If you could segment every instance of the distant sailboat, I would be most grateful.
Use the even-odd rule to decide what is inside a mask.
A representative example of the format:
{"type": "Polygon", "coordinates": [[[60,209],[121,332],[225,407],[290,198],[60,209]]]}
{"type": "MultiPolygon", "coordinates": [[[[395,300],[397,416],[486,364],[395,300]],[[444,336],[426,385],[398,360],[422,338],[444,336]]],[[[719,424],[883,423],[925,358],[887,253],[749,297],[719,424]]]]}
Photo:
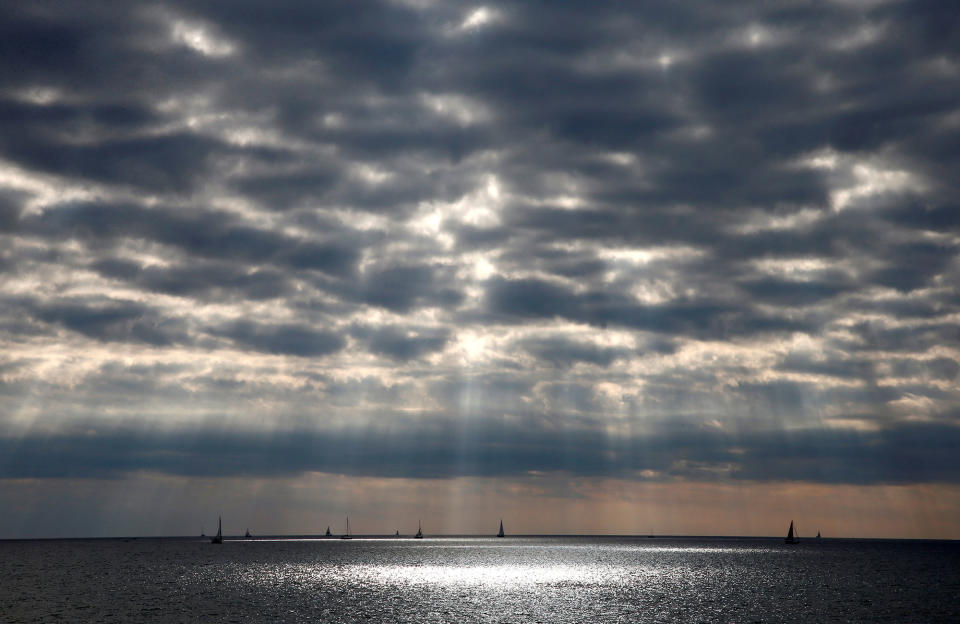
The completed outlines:
{"type": "Polygon", "coordinates": [[[331,530],[329,524],[324,535],[327,537],[331,537],[332,535],[331,530]]]}
{"type": "Polygon", "coordinates": [[[795,534],[793,521],[791,520],[790,526],[786,537],[784,541],[788,544],[795,544],[799,543],[798,535],[795,534]]]}
{"type": "Polygon", "coordinates": [[[249,539],[252,537],[250,532],[248,528],[247,528],[245,532],[245,538],[249,539]]]}
{"type": "Polygon", "coordinates": [[[497,537],[501,538],[505,537],[505,536],[502,519],[500,521],[499,533],[498,531],[497,537]]]}
{"type": "Polygon", "coordinates": [[[349,518],[348,516],[346,519],[346,533],[339,538],[342,539],[347,540],[352,539],[352,537],[350,533],[349,518]]]}
{"type": "Polygon", "coordinates": [[[818,529],[818,532],[816,538],[818,540],[822,539],[820,531],[818,529]]]}
{"type": "Polygon", "coordinates": [[[413,538],[418,539],[423,539],[424,535],[423,537],[422,529],[420,525],[420,521],[418,519],[418,531],[413,538]]]}
{"type": "Polygon", "coordinates": [[[218,517],[218,530],[217,535],[211,538],[211,544],[223,544],[222,529],[222,517],[218,517]]]}
{"type": "Polygon", "coordinates": [[[395,537],[400,537],[399,530],[396,530],[395,537]]]}

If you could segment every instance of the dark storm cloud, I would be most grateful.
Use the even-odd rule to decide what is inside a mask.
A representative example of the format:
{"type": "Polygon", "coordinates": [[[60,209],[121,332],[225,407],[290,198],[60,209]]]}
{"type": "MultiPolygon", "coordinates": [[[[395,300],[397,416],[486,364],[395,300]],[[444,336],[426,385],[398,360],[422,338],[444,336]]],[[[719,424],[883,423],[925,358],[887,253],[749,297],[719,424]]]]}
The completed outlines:
{"type": "Polygon", "coordinates": [[[778,369],[797,372],[846,378],[873,378],[876,374],[876,363],[872,361],[863,359],[845,359],[837,354],[826,354],[826,357],[819,359],[812,358],[808,355],[791,354],[778,364],[778,369]]]}
{"type": "Polygon", "coordinates": [[[48,323],[56,324],[91,338],[102,341],[138,342],[160,347],[191,342],[187,327],[182,319],[165,315],[157,309],[136,302],[111,300],[91,301],[80,301],[62,300],[54,303],[38,304],[29,301],[24,308],[33,318],[48,323]]]}
{"type": "Polygon", "coordinates": [[[888,327],[876,322],[862,322],[851,327],[852,340],[836,340],[837,344],[845,349],[853,352],[864,351],[879,351],[923,353],[935,347],[958,344],[960,340],[960,327],[955,323],[949,322],[926,324],[920,327],[888,327]]]}
{"type": "Polygon", "coordinates": [[[19,227],[20,215],[22,210],[23,194],[13,192],[5,191],[0,193],[0,233],[12,232],[19,227]]]}
{"type": "Polygon", "coordinates": [[[274,208],[285,208],[305,200],[320,200],[333,188],[343,172],[333,167],[327,168],[313,168],[309,170],[294,173],[265,175],[246,177],[237,184],[242,193],[258,198],[267,205],[274,208]]]}
{"type": "Polygon", "coordinates": [[[886,250],[888,262],[885,268],[878,271],[874,278],[876,283],[904,292],[908,292],[927,286],[933,277],[942,274],[957,257],[958,249],[956,245],[925,243],[919,242],[894,246],[886,250]]]}
{"type": "Polygon", "coordinates": [[[245,299],[257,300],[277,298],[291,291],[286,274],[275,270],[257,270],[251,271],[224,263],[198,263],[163,268],[144,267],[137,263],[111,258],[93,263],[93,268],[105,277],[128,281],[145,290],[187,297],[221,300],[232,295],[245,299]]]}
{"type": "Polygon", "coordinates": [[[522,342],[519,346],[534,356],[555,366],[566,367],[582,362],[606,367],[618,359],[630,357],[632,351],[621,348],[599,347],[591,343],[585,343],[556,337],[541,339],[528,339],[522,342]]]}
{"type": "Polygon", "coordinates": [[[0,476],[7,478],[117,477],[129,471],[144,470],[191,476],[263,476],[314,471],[399,477],[442,478],[457,476],[510,476],[535,471],[562,471],[575,476],[600,475],[634,478],[641,471],[653,471],[655,480],[714,480],[732,477],[752,481],[815,481],[831,483],[873,484],[877,483],[960,482],[960,474],[953,456],[960,434],[955,426],[919,423],[903,424],[890,430],[866,432],[833,431],[805,432],[759,431],[738,435],[714,431],[668,431],[612,441],[598,431],[576,429],[544,431],[502,423],[471,424],[457,429],[422,425],[385,432],[343,430],[335,432],[295,431],[268,435],[206,431],[172,432],[124,427],[102,428],[76,435],[66,432],[0,439],[0,476]],[[470,440],[468,445],[450,446],[450,438],[470,440]]]}
{"type": "Polygon", "coordinates": [[[426,265],[399,265],[368,272],[356,286],[348,286],[345,290],[344,295],[359,302],[388,309],[397,312],[409,312],[412,308],[428,306],[454,307],[462,301],[463,297],[462,293],[450,284],[450,278],[438,267],[426,265]]]}
{"type": "Polygon", "coordinates": [[[745,290],[757,301],[790,306],[799,306],[817,303],[835,296],[843,292],[844,286],[827,282],[793,281],[773,279],[762,279],[742,283],[740,286],[745,290]]]}
{"type": "MultiPolygon", "coordinates": [[[[0,343],[22,365],[0,370],[4,393],[40,396],[37,422],[84,413],[120,413],[133,395],[144,405],[165,404],[198,429],[176,432],[131,426],[84,438],[68,430],[3,439],[0,466],[3,476],[116,475],[141,469],[180,474],[290,474],[306,470],[434,477],[552,471],[630,476],[647,469],[664,478],[896,483],[958,480],[947,443],[956,443],[960,260],[958,13],[951,2],[723,3],[523,2],[487,6],[489,24],[464,22],[480,6],[463,2],[204,2],[16,4],[0,14],[0,343]],[[244,427],[320,404],[331,411],[324,430],[260,437],[244,427]],[[236,396],[278,406],[268,417],[237,406],[234,434],[201,427],[206,409],[236,396]],[[127,357],[167,358],[183,369],[108,366],[85,342],[124,343],[127,357]],[[63,356],[93,372],[74,388],[57,377],[63,356]],[[244,353],[294,357],[295,366],[261,369],[244,353]],[[819,429],[824,418],[879,427],[877,431],[819,429]],[[66,355],[43,351],[70,331],[66,355]],[[627,434],[606,433],[613,409],[627,434]],[[699,431],[709,421],[729,433],[699,431]]],[[[132,421],[156,418],[147,408],[132,421]]]]}
{"type": "Polygon", "coordinates": [[[269,4],[245,0],[228,7],[216,2],[171,2],[186,15],[203,17],[216,24],[228,36],[235,36],[249,45],[255,60],[282,61],[294,56],[322,59],[332,64],[336,76],[354,76],[366,79],[400,79],[404,77],[389,75],[410,67],[424,35],[424,25],[415,12],[391,3],[379,2],[358,6],[354,3],[341,1],[318,4],[305,4],[290,0],[269,4]]]}
{"type": "Polygon", "coordinates": [[[219,327],[208,328],[209,333],[230,339],[240,347],[275,354],[282,354],[306,357],[329,355],[345,347],[345,340],[342,335],[329,331],[298,324],[267,325],[250,321],[238,321],[219,327]]]}
{"type": "Polygon", "coordinates": [[[809,328],[802,322],[785,318],[769,317],[749,309],[740,309],[727,302],[706,300],[682,301],[660,304],[644,305],[622,294],[602,291],[575,293],[563,286],[540,280],[511,280],[495,279],[487,284],[486,305],[490,313],[523,320],[563,318],[602,327],[609,325],[662,333],[667,335],[684,334],[702,337],[720,337],[776,331],[795,331],[809,328]]]}
{"type": "Polygon", "coordinates": [[[140,189],[155,191],[175,189],[188,190],[201,180],[209,159],[219,147],[216,141],[187,134],[179,134],[157,137],[109,140],[94,146],[75,146],[59,142],[42,143],[34,135],[29,141],[17,142],[6,134],[0,146],[6,156],[21,165],[55,174],[80,177],[104,183],[128,184],[140,189]]]}
{"type": "Polygon", "coordinates": [[[901,378],[929,378],[949,381],[954,379],[960,371],[960,363],[953,359],[940,357],[927,359],[888,358],[881,361],[868,359],[844,357],[840,354],[830,353],[815,359],[807,355],[791,354],[776,366],[781,370],[848,379],[860,379],[874,381],[881,376],[881,368],[888,365],[890,376],[901,378]]]}
{"type": "Polygon", "coordinates": [[[66,237],[92,241],[95,246],[102,241],[109,243],[126,239],[141,239],[168,245],[194,256],[252,263],[273,263],[295,269],[316,270],[336,276],[348,274],[352,271],[359,255],[359,240],[351,244],[351,231],[344,229],[330,233],[338,236],[338,240],[326,242],[296,239],[277,232],[252,227],[225,213],[214,211],[190,212],[181,213],[173,210],[149,209],[134,205],[100,204],[83,203],[59,207],[24,222],[21,226],[29,233],[52,239],[66,237]]]}
{"type": "Polygon", "coordinates": [[[408,328],[393,326],[382,326],[376,327],[354,326],[351,331],[352,336],[360,341],[373,353],[384,355],[398,361],[406,361],[419,358],[443,349],[449,340],[449,332],[446,328],[436,329],[408,328]]]}
{"type": "Polygon", "coordinates": [[[953,359],[940,357],[927,360],[913,360],[907,359],[895,360],[891,363],[892,373],[896,376],[906,378],[928,376],[938,380],[951,381],[957,378],[960,368],[960,363],[953,359]]]}

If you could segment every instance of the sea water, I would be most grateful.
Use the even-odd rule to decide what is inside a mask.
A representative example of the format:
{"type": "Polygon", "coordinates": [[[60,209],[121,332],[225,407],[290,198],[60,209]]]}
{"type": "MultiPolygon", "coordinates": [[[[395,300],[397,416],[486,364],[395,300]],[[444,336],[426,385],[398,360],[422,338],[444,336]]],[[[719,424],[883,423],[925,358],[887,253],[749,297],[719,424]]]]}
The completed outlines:
{"type": "Polygon", "coordinates": [[[823,540],[787,545],[780,539],[601,537],[428,537],[424,539],[273,539],[229,540],[214,546],[207,539],[47,540],[0,542],[0,622],[891,622],[960,622],[960,541],[823,540]]]}

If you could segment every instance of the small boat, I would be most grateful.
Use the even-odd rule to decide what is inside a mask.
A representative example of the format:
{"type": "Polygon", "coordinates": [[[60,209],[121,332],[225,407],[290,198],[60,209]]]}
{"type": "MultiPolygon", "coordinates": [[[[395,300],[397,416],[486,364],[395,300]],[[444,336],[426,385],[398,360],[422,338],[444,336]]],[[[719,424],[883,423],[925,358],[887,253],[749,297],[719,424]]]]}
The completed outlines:
{"type": "Polygon", "coordinates": [[[346,530],[345,534],[340,537],[341,538],[339,539],[348,540],[352,539],[352,535],[350,533],[349,520],[348,516],[346,519],[346,530]]]}
{"type": "Polygon", "coordinates": [[[327,537],[331,537],[332,535],[331,530],[329,524],[324,535],[327,537]]]}
{"type": "Polygon", "coordinates": [[[400,537],[399,530],[396,530],[395,537],[400,537]]]}
{"type": "Polygon", "coordinates": [[[250,539],[252,537],[250,532],[248,528],[247,528],[244,536],[246,539],[250,539]]]}
{"type": "Polygon", "coordinates": [[[818,540],[822,539],[820,531],[818,529],[818,532],[816,536],[817,541],[818,540]]]}
{"type": "Polygon", "coordinates": [[[222,529],[222,517],[218,517],[218,531],[216,535],[211,538],[211,544],[223,544],[222,529]]]}
{"type": "Polygon", "coordinates": [[[420,525],[420,521],[418,519],[418,532],[415,534],[414,539],[423,539],[424,536],[422,532],[422,529],[420,525]]]}
{"type": "Polygon", "coordinates": [[[206,537],[205,532],[203,526],[201,528],[201,537],[206,537]]]}
{"type": "Polygon", "coordinates": [[[799,542],[798,534],[795,534],[793,521],[791,520],[787,536],[784,540],[786,544],[798,544],[799,542]]]}
{"type": "Polygon", "coordinates": [[[499,533],[498,531],[497,537],[501,538],[505,537],[505,536],[502,519],[500,521],[499,533]]]}

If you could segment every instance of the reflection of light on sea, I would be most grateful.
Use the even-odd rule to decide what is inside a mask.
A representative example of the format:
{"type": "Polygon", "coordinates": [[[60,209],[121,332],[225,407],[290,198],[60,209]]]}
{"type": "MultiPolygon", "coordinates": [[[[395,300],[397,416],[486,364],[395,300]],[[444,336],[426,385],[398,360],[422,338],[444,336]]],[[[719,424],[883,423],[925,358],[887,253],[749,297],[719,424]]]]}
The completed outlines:
{"type": "MultiPolygon", "coordinates": [[[[697,553],[726,553],[739,555],[743,554],[767,552],[771,552],[775,549],[768,547],[744,548],[724,547],[701,547],[671,546],[663,547],[659,546],[657,547],[647,547],[642,550],[646,553],[688,553],[692,554],[697,553]]],[[[635,550],[635,548],[624,547],[622,548],[610,548],[607,550],[635,550]]]]}
{"type": "MultiPolygon", "coordinates": [[[[474,540],[467,539],[448,544],[441,541],[430,546],[377,553],[381,561],[360,563],[325,557],[319,562],[236,565],[231,572],[221,569],[218,573],[219,582],[236,583],[273,590],[355,592],[376,596],[411,596],[404,591],[457,590],[461,599],[475,602],[493,594],[517,597],[539,595],[543,591],[561,591],[575,587],[640,588],[655,593],[683,591],[697,593],[695,588],[723,576],[727,563],[749,557],[759,557],[758,562],[779,551],[776,545],[729,547],[725,545],[645,544],[604,544],[599,550],[596,544],[566,544],[558,549],[543,545],[538,549],[517,545],[495,544],[481,556],[493,558],[518,556],[520,560],[480,563],[476,557],[455,552],[457,546],[474,540]],[[416,552],[421,562],[398,556],[416,552]],[[453,548],[449,564],[441,552],[453,548]],[[577,563],[562,562],[560,558],[577,563]]],[[[317,542],[335,549],[341,542],[317,542]]],[[[558,594],[550,594],[557,600],[567,600],[558,594]]]]}
{"type": "Polygon", "coordinates": [[[628,569],[618,567],[562,565],[546,566],[514,565],[482,566],[408,565],[371,565],[317,566],[300,564],[275,566],[265,565],[248,566],[237,570],[240,582],[252,585],[277,585],[310,587],[316,581],[327,583],[339,581],[353,587],[374,585],[391,586],[495,587],[519,588],[540,585],[573,584],[619,584],[629,580],[636,582],[639,577],[656,576],[665,572],[657,566],[641,566],[628,569]]]}
{"type": "MultiPolygon", "coordinates": [[[[516,587],[522,585],[549,584],[567,582],[588,583],[592,581],[599,581],[596,568],[579,566],[530,566],[512,565],[490,566],[457,566],[425,565],[423,566],[394,566],[372,567],[367,573],[368,580],[390,584],[421,584],[455,586],[472,586],[483,585],[516,587]]],[[[611,580],[605,574],[605,580],[611,580]]]]}

